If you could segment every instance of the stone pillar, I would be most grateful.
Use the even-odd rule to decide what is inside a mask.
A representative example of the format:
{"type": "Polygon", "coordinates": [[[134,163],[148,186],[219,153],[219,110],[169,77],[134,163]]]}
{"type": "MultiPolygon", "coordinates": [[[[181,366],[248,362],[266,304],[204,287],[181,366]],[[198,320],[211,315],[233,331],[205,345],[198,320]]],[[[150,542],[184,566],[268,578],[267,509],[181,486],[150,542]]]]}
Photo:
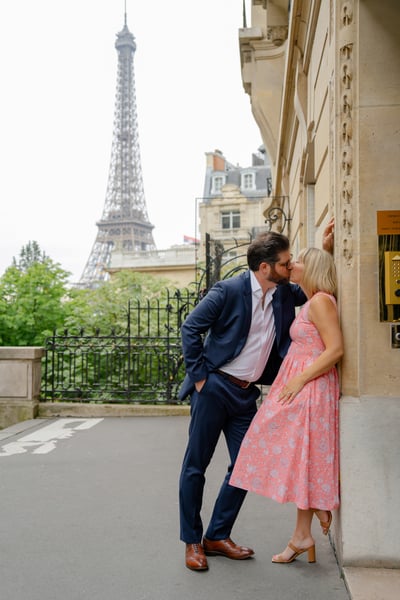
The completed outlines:
{"type": "Polygon", "coordinates": [[[7,427],[24,420],[35,418],[38,412],[41,378],[41,359],[44,354],[44,349],[39,347],[0,347],[0,429],[7,427]]]}
{"type": "Polygon", "coordinates": [[[390,341],[390,323],[380,321],[379,304],[379,262],[377,222],[377,211],[399,211],[400,107],[400,16],[398,0],[344,0],[337,4],[337,56],[336,156],[337,178],[335,238],[335,256],[339,273],[339,298],[341,321],[345,342],[345,352],[341,365],[342,400],[340,405],[341,421],[341,488],[340,529],[336,533],[336,549],[342,566],[399,568],[400,521],[391,517],[398,512],[400,492],[399,456],[400,452],[400,349],[392,347],[390,341]]]}

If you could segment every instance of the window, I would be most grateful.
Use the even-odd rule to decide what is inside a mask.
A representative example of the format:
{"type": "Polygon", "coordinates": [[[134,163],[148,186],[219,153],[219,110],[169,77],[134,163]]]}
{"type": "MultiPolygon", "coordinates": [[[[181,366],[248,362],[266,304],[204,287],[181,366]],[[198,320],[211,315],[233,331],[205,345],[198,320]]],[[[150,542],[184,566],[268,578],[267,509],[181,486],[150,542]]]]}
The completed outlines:
{"type": "Polygon", "coordinates": [[[212,186],[211,193],[216,193],[220,192],[222,188],[225,183],[225,176],[223,175],[217,175],[219,176],[214,176],[212,179],[212,186]]]}
{"type": "Polygon", "coordinates": [[[231,211],[226,211],[221,213],[221,219],[222,229],[240,229],[240,210],[233,210],[231,211]]]}
{"type": "Polygon", "coordinates": [[[307,210],[307,244],[309,248],[315,246],[315,184],[307,184],[306,188],[307,210]]]}
{"type": "Polygon", "coordinates": [[[241,184],[242,190],[254,190],[255,188],[255,174],[251,172],[252,173],[246,173],[242,174],[241,180],[241,184]]]}

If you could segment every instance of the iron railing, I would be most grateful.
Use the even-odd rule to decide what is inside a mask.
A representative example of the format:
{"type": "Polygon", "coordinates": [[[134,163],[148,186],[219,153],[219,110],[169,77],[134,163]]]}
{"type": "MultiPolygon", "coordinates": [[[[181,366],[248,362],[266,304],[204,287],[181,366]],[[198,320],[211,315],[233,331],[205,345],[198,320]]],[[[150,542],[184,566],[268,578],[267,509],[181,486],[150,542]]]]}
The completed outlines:
{"type": "Polygon", "coordinates": [[[185,374],[180,333],[180,328],[186,316],[216,281],[230,277],[247,268],[246,250],[253,237],[250,233],[248,243],[239,243],[234,240],[227,249],[219,242],[206,237],[206,261],[204,267],[196,264],[196,283],[187,290],[167,290],[162,299],[130,301],[119,322],[123,323],[119,328],[105,333],[97,330],[91,332],[66,330],[55,333],[46,340],[41,397],[41,401],[58,400],[81,402],[155,404],[179,404],[178,392],[185,374]]]}
{"type": "Polygon", "coordinates": [[[178,389],[184,377],[184,370],[180,332],[182,322],[197,300],[196,294],[188,290],[171,292],[167,290],[165,299],[159,299],[143,301],[137,300],[130,302],[126,310],[126,326],[123,332],[112,331],[103,335],[98,329],[92,333],[67,331],[56,332],[46,340],[44,364],[44,380],[42,386],[41,400],[63,400],[81,402],[142,403],[162,403],[173,404],[178,403],[178,389]]]}

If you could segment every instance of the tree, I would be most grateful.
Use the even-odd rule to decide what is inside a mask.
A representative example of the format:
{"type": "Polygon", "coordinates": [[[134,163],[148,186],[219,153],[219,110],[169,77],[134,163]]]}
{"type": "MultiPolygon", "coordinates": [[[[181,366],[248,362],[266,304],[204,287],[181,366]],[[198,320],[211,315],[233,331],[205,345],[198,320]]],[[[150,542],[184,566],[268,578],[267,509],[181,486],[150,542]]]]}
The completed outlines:
{"type": "Polygon", "coordinates": [[[122,400],[132,393],[133,385],[141,398],[149,391],[149,382],[158,381],[164,373],[166,382],[170,382],[171,373],[175,365],[174,360],[179,360],[180,352],[175,339],[179,334],[177,323],[180,316],[170,303],[167,286],[169,282],[145,274],[125,271],[117,273],[108,281],[93,289],[72,288],[65,306],[67,313],[61,330],[57,331],[48,347],[47,357],[49,364],[56,365],[56,374],[50,369],[44,380],[44,389],[52,389],[52,397],[73,398],[84,398],[94,400],[122,400]],[[62,390],[54,391],[54,382],[62,390]],[[130,318],[130,328],[128,328],[128,314],[130,318]]]}
{"type": "Polygon", "coordinates": [[[28,244],[21,249],[18,262],[14,256],[12,262],[13,266],[17,267],[21,271],[26,272],[30,266],[31,266],[35,263],[43,263],[47,258],[46,254],[41,250],[39,244],[35,241],[29,241],[28,244]]]}
{"type": "Polygon", "coordinates": [[[64,327],[75,331],[83,329],[88,334],[100,329],[104,335],[109,333],[111,329],[125,330],[127,322],[127,316],[128,304],[139,299],[144,302],[163,298],[166,294],[166,289],[169,284],[168,280],[156,278],[145,274],[128,271],[121,271],[95,289],[71,289],[69,296],[69,300],[66,307],[66,317],[64,323],[64,327]]]}
{"type": "Polygon", "coordinates": [[[59,264],[54,262],[41,251],[37,242],[30,242],[20,250],[19,260],[13,259],[13,263],[0,279],[0,345],[7,346],[18,346],[43,345],[47,336],[51,335],[53,329],[62,325],[66,315],[67,281],[70,274],[61,268],[59,264]]]}

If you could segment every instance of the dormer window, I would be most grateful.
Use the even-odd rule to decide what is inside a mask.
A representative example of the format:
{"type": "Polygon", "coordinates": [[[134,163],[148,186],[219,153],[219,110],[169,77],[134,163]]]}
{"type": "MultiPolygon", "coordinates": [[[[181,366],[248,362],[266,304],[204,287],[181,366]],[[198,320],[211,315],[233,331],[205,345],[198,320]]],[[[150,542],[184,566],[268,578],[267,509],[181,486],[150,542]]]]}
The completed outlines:
{"type": "Polygon", "coordinates": [[[248,190],[254,190],[255,188],[255,173],[253,172],[248,172],[241,175],[241,188],[243,191],[248,190]]]}
{"type": "Polygon", "coordinates": [[[226,175],[216,175],[212,177],[212,186],[211,193],[213,194],[221,192],[222,188],[225,183],[226,179],[226,175]]]}

